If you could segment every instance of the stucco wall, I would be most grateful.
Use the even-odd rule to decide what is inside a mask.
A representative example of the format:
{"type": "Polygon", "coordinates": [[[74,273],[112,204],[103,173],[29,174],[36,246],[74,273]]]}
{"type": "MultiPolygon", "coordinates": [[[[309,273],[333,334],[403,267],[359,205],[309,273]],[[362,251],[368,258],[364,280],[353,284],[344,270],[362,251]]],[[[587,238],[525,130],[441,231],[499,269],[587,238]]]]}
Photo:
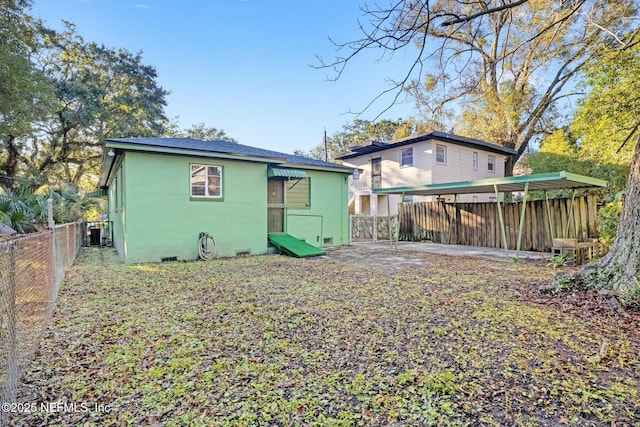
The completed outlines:
{"type": "Polygon", "coordinates": [[[347,175],[337,173],[316,171],[306,171],[311,181],[311,204],[310,209],[296,210],[286,209],[286,226],[287,233],[304,240],[315,246],[337,246],[349,243],[348,233],[347,186],[347,175]]]}
{"type": "MultiPolygon", "coordinates": [[[[118,177],[119,191],[126,190],[117,196],[115,180],[109,187],[109,215],[114,224],[114,245],[124,260],[129,263],[142,262],[158,262],[165,258],[175,257],[179,260],[192,260],[198,257],[198,237],[200,232],[207,232],[216,238],[218,257],[235,256],[239,252],[263,255],[267,250],[267,165],[262,163],[149,153],[127,152],[118,177]],[[190,198],[190,167],[192,163],[222,166],[222,200],[190,198]],[[123,202],[116,204],[117,197],[122,197],[123,202]]],[[[287,212],[287,232],[318,246],[348,244],[347,184],[346,174],[310,171],[311,183],[311,209],[287,212]],[[325,242],[325,238],[331,238],[331,242],[325,242]]]]}
{"type": "Polygon", "coordinates": [[[125,199],[123,193],[125,181],[124,168],[124,160],[117,168],[115,177],[108,191],[108,213],[109,219],[112,223],[114,240],[113,245],[123,260],[126,258],[126,248],[124,235],[126,237],[125,217],[123,204],[125,199]]]}
{"type": "Polygon", "coordinates": [[[124,205],[120,214],[115,209],[115,192],[113,182],[110,188],[110,216],[114,222],[114,243],[126,262],[152,262],[171,257],[183,260],[197,259],[198,251],[198,236],[200,232],[208,232],[216,238],[219,256],[234,256],[236,252],[249,250],[253,255],[267,252],[266,231],[266,165],[261,164],[133,152],[127,152],[123,166],[125,180],[124,205]],[[223,200],[197,200],[190,197],[190,163],[218,165],[223,167],[223,200]],[[118,233],[115,223],[120,215],[122,219],[122,234],[118,233]]]}

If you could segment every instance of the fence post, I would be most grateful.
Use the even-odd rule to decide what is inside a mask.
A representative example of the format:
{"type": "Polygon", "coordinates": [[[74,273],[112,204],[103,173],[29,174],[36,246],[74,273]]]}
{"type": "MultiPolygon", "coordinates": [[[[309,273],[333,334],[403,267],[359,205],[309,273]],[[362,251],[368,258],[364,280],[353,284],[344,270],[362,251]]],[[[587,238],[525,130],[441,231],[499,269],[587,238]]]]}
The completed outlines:
{"type": "MultiPolygon", "coordinates": [[[[4,296],[5,302],[5,308],[7,316],[7,334],[5,338],[7,347],[7,383],[3,391],[2,403],[14,403],[18,384],[18,367],[17,360],[18,356],[17,349],[17,327],[16,296],[17,278],[16,274],[15,245],[7,245],[9,252],[8,287],[7,292],[4,296]]],[[[3,425],[8,422],[10,412],[3,410],[0,414],[0,424],[3,425]]]]}
{"type": "Polygon", "coordinates": [[[56,287],[57,264],[56,261],[57,252],[56,245],[56,240],[55,223],[53,215],[53,202],[52,198],[47,198],[47,208],[48,228],[51,234],[50,239],[51,248],[50,253],[51,258],[50,271],[49,296],[48,315],[52,315],[54,308],[55,301],[57,296],[56,287]]]}
{"type": "Polygon", "coordinates": [[[353,215],[349,215],[349,244],[353,243],[353,215]]]}
{"type": "Polygon", "coordinates": [[[55,225],[53,215],[53,201],[50,197],[47,200],[47,208],[48,228],[52,230],[53,230],[55,225]]]}
{"type": "Polygon", "coordinates": [[[377,242],[377,215],[373,215],[373,241],[376,242],[377,242]]]}
{"type": "Polygon", "coordinates": [[[500,228],[502,240],[504,247],[505,253],[508,257],[508,245],[506,235],[504,218],[503,217],[501,204],[500,202],[498,189],[497,184],[494,184],[494,187],[498,211],[498,215],[500,224],[500,228]]]}

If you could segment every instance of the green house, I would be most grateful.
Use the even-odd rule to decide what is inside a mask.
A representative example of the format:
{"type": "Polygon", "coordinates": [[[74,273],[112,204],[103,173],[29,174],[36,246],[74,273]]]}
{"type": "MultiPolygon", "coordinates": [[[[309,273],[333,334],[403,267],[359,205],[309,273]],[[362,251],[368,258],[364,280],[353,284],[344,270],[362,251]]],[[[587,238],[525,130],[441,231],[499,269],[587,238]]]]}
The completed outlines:
{"type": "Polygon", "coordinates": [[[268,234],[287,233],[317,248],[349,244],[349,233],[347,204],[348,192],[347,181],[352,169],[335,164],[224,141],[201,141],[188,138],[118,138],[106,140],[99,185],[108,197],[108,218],[113,228],[113,245],[126,263],[155,262],[167,259],[190,260],[198,258],[200,233],[207,233],[215,238],[218,256],[225,257],[249,254],[264,254],[269,252],[268,234]]]}

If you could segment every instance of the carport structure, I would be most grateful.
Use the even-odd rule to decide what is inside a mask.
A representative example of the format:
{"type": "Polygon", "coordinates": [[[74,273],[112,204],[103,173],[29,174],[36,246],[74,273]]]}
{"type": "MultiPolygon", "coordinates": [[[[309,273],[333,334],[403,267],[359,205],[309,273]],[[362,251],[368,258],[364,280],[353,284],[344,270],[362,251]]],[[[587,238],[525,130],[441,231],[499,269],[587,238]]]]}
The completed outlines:
{"type": "MultiPolygon", "coordinates": [[[[508,246],[500,197],[499,193],[518,192],[523,193],[523,201],[520,218],[515,258],[518,258],[520,252],[528,194],[529,191],[543,191],[545,195],[546,211],[550,224],[552,224],[548,195],[548,191],[555,190],[572,189],[573,193],[571,207],[573,211],[573,202],[576,190],[590,188],[607,187],[607,182],[603,180],[562,171],[558,172],[476,180],[402,187],[373,189],[375,194],[390,194],[428,196],[437,196],[454,195],[454,205],[459,194],[470,194],[491,193],[495,194],[502,241],[505,253],[508,254],[508,246]]],[[[555,238],[553,227],[551,227],[551,237],[555,238]]]]}

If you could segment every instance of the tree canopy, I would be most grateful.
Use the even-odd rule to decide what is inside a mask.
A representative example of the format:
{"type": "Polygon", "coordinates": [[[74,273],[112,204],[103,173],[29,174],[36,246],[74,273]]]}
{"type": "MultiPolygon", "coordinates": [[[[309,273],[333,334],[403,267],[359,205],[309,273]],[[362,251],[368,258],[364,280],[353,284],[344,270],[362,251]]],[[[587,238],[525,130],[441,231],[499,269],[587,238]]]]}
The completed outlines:
{"type": "Polygon", "coordinates": [[[104,139],[111,137],[139,137],[169,135],[182,135],[202,139],[217,139],[234,140],[222,130],[199,123],[183,131],[169,121],[165,113],[168,91],[159,86],[156,68],[145,63],[142,53],[133,53],[121,48],[111,48],[97,43],[84,40],[72,23],[65,21],[63,31],[55,31],[23,12],[31,5],[29,0],[0,0],[0,112],[0,186],[15,194],[70,185],[90,190],[96,185],[104,139]]]}
{"type": "Polygon", "coordinates": [[[624,189],[634,153],[633,143],[625,143],[637,122],[637,118],[640,113],[640,94],[636,88],[640,79],[640,45],[634,45],[625,50],[611,49],[593,61],[585,70],[580,86],[587,94],[578,101],[578,108],[567,125],[542,138],[540,150],[527,156],[527,162],[534,172],[546,172],[566,170],[607,180],[611,191],[610,198],[624,189]]]}
{"type": "Polygon", "coordinates": [[[177,125],[173,125],[171,129],[166,132],[167,136],[178,137],[191,137],[191,138],[203,141],[224,141],[236,143],[239,142],[234,138],[228,136],[224,130],[209,126],[204,123],[197,123],[186,129],[180,130],[177,125]]]}
{"type": "Polygon", "coordinates": [[[385,142],[423,132],[430,130],[427,125],[413,119],[400,119],[394,120],[386,119],[374,122],[356,118],[353,122],[343,125],[342,130],[336,131],[331,135],[327,136],[326,143],[322,142],[308,152],[301,150],[296,150],[295,154],[320,160],[330,160],[341,154],[348,152],[351,147],[372,141],[385,142]]]}
{"type": "Polygon", "coordinates": [[[395,0],[387,7],[378,6],[362,8],[369,21],[360,25],[362,38],[344,43],[336,43],[341,55],[332,61],[322,62],[322,66],[334,69],[338,79],[353,58],[366,51],[373,49],[391,57],[401,50],[410,52],[414,59],[411,66],[402,73],[385,92],[395,92],[397,97],[404,91],[410,92],[428,120],[460,134],[503,145],[516,150],[518,154],[507,161],[507,173],[511,172],[516,161],[527,149],[531,141],[555,127],[563,100],[575,93],[574,82],[580,73],[609,46],[616,43],[616,36],[632,29],[637,5],[633,0],[602,2],[595,0],[563,1],[554,0],[463,2],[452,0],[439,0],[434,2],[395,0]]]}
{"type": "Polygon", "coordinates": [[[0,221],[14,226],[20,232],[35,231],[34,224],[43,222],[43,200],[53,197],[56,206],[54,214],[57,220],[79,219],[89,205],[78,190],[92,191],[97,183],[104,139],[111,137],[138,137],[167,135],[172,132],[201,139],[232,139],[221,130],[200,124],[183,131],[169,121],[165,112],[167,91],[159,85],[156,68],[145,63],[141,53],[133,53],[121,48],[113,48],[85,40],[71,22],[65,22],[63,30],[54,31],[25,12],[31,5],[30,0],[0,0],[0,214],[0,221]]]}

